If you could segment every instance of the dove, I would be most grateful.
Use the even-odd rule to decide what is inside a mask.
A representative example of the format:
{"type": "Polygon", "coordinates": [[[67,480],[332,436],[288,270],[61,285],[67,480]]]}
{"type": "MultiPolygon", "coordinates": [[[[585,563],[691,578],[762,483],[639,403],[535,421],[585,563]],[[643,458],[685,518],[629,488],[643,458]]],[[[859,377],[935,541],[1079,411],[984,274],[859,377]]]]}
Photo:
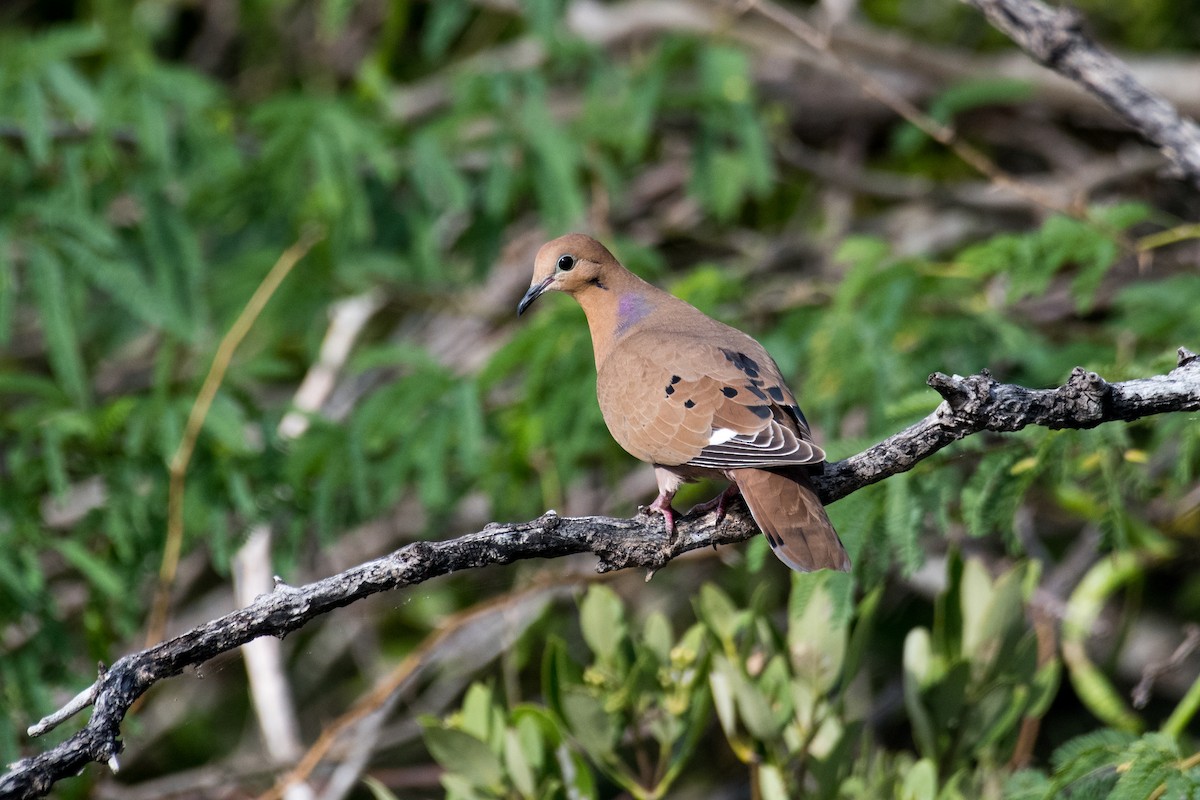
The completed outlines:
{"type": "Polygon", "coordinates": [[[518,317],[545,292],[558,291],[572,296],[584,311],[590,331],[597,374],[597,399],[610,435],[630,454],[653,465],[660,494],[647,510],[663,516],[669,547],[674,543],[676,512],[671,503],[681,484],[707,478],[729,481],[728,490],[691,511],[716,512],[718,524],[730,502],[739,492],[774,554],[791,569],[804,572],[820,569],[849,570],[850,560],[809,478],[825,460],[825,453],[813,440],[809,425],[773,359],[754,338],[717,320],[630,272],[597,240],[577,232],[549,241],[537,253],[531,285],[518,304],[518,317]]]}

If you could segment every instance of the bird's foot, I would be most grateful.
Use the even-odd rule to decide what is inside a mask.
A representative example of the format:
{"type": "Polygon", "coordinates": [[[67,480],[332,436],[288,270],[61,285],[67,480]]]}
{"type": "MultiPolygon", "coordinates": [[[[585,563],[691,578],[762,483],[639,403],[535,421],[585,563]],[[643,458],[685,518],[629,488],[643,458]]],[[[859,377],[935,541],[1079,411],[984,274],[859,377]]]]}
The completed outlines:
{"type": "Polygon", "coordinates": [[[662,516],[664,520],[665,529],[668,539],[668,545],[674,541],[676,532],[675,517],[677,513],[671,504],[672,496],[665,494],[660,494],[651,505],[644,508],[643,511],[648,514],[656,513],[662,516]]]}
{"type": "Polygon", "coordinates": [[[688,517],[695,515],[702,516],[715,511],[716,515],[714,525],[719,525],[724,518],[729,507],[733,500],[741,494],[736,484],[731,483],[728,487],[717,496],[694,506],[684,515],[688,517]]]}
{"type": "MultiPolygon", "coordinates": [[[[675,554],[676,534],[676,526],[675,521],[677,513],[671,503],[673,495],[661,493],[651,505],[641,509],[644,514],[660,514],[663,518],[667,541],[662,550],[662,565],[666,564],[675,554]]],[[[655,570],[650,570],[651,577],[655,570]]]]}

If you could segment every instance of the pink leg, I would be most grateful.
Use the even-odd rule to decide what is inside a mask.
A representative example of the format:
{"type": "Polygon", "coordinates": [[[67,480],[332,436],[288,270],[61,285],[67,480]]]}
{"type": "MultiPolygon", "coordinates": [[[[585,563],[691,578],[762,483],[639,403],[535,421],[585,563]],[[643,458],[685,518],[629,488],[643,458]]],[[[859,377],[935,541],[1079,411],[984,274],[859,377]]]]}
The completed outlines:
{"type": "Polygon", "coordinates": [[[684,516],[691,516],[696,514],[703,515],[716,511],[716,516],[715,524],[719,524],[723,519],[730,504],[740,493],[735,482],[731,484],[716,497],[692,507],[684,516]]]}
{"type": "Polygon", "coordinates": [[[668,538],[668,543],[673,543],[676,535],[675,520],[675,511],[671,504],[675,492],[667,493],[661,492],[652,504],[644,509],[648,513],[657,513],[663,516],[666,531],[668,538]]]}
{"type": "Polygon", "coordinates": [[[659,490],[659,495],[651,505],[644,510],[648,513],[657,513],[663,515],[668,541],[668,551],[675,541],[676,533],[675,519],[677,513],[671,504],[674,497],[682,481],[680,477],[669,469],[656,465],[654,469],[659,490]]]}

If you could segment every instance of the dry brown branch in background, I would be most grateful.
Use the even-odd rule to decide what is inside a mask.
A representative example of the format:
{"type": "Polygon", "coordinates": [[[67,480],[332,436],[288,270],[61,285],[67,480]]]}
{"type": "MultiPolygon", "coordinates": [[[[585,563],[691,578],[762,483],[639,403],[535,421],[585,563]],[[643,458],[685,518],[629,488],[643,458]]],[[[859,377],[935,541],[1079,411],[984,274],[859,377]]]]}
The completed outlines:
{"type": "Polygon", "coordinates": [[[171,592],[182,548],[183,528],[184,481],[201,429],[236,350],[272,296],[294,267],[324,235],[321,231],[310,229],[301,234],[299,240],[282,253],[255,291],[220,343],[212,363],[190,412],[180,443],[169,464],[170,484],[167,535],[155,595],[147,628],[146,644],[150,646],[162,640],[169,612],[171,592]]]}
{"type": "Polygon", "coordinates": [[[1052,8],[1036,0],[962,0],[985,14],[989,21],[1040,63],[1077,82],[1100,99],[1148,139],[1158,145],[1172,164],[1196,186],[1200,186],[1200,125],[1179,113],[1166,99],[1144,87],[1123,62],[1095,43],[1084,31],[1082,17],[1074,10],[1052,8]]]}
{"type": "Polygon", "coordinates": [[[1058,197],[1010,174],[996,165],[994,161],[976,147],[962,140],[952,126],[938,122],[853,61],[831,49],[829,38],[799,16],[767,0],[738,0],[736,6],[755,11],[791,33],[809,47],[830,59],[866,93],[888,107],[905,120],[953,152],[966,163],[983,175],[994,185],[1044,208],[1082,219],[1084,209],[1074,202],[1064,204],[1058,197]]]}

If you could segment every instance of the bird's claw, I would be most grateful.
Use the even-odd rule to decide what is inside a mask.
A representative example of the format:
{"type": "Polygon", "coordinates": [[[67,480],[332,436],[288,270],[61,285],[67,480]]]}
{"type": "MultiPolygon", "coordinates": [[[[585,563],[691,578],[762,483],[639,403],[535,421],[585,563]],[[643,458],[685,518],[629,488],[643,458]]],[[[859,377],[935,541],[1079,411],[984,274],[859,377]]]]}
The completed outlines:
{"type": "MultiPolygon", "coordinates": [[[[660,494],[651,505],[642,509],[643,513],[650,514],[660,514],[663,518],[667,541],[662,550],[662,564],[664,565],[675,555],[676,533],[676,516],[678,512],[674,509],[671,503],[671,496],[660,494]]],[[[649,574],[653,575],[653,571],[649,574]]]]}
{"type": "Polygon", "coordinates": [[[741,494],[737,485],[732,483],[716,497],[692,507],[684,516],[690,517],[696,515],[702,516],[715,511],[716,515],[714,525],[719,525],[723,520],[732,501],[741,494]]]}

